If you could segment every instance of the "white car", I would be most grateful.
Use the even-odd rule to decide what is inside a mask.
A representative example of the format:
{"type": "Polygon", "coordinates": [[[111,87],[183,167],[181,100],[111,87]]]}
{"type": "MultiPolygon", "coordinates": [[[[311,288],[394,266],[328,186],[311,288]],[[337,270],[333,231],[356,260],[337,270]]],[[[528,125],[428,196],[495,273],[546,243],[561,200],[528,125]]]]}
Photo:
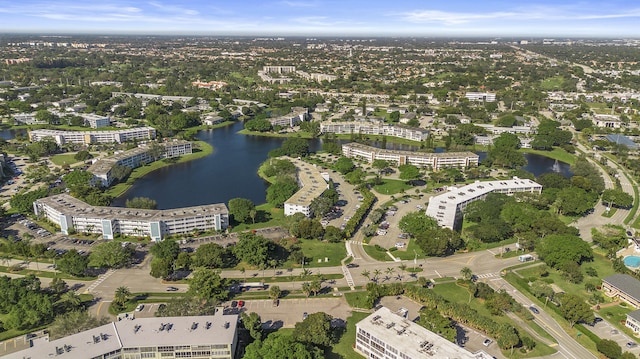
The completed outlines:
{"type": "Polygon", "coordinates": [[[143,310],[144,308],[144,304],[139,304],[135,309],[135,311],[139,312],[143,310]]]}

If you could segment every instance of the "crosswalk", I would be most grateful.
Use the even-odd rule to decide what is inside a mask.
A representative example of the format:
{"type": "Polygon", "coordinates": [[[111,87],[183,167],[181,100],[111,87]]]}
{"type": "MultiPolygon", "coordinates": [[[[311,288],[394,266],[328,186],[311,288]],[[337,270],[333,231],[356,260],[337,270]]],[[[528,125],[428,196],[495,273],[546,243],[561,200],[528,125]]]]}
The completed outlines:
{"type": "Polygon", "coordinates": [[[355,284],[352,277],[350,272],[346,266],[342,266],[343,273],[349,287],[351,287],[353,290],[355,286],[355,284]]]}
{"type": "Polygon", "coordinates": [[[105,280],[116,272],[118,270],[113,269],[109,269],[107,272],[101,275],[87,288],[86,293],[90,293],[91,292],[99,285],[105,280]]]}
{"type": "Polygon", "coordinates": [[[500,273],[496,273],[498,272],[494,273],[488,273],[476,275],[476,276],[478,279],[489,278],[500,277],[500,273]]]}

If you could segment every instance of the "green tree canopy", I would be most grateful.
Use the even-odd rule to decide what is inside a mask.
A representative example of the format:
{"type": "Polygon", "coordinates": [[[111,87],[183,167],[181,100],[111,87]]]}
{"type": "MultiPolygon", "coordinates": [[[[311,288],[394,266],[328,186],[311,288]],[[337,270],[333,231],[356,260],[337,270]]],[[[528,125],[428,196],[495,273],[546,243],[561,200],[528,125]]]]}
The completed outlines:
{"type": "Polygon", "coordinates": [[[298,186],[296,180],[292,178],[280,178],[277,182],[270,185],[267,189],[267,193],[266,198],[269,203],[277,207],[282,207],[287,199],[291,197],[294,193],[298,191],[298,186]]]}
{"type": "Polygon", "coordinates": [[[420,172],[419,168],[413,165],[407,164],[403,165],[400,165],[398,168],[400,172],[399,178],[403,180],[412,180],[416,179],[420,177],[420,172]]]}
{"type": "Polygon", "coordinates": [[[295,340],[292,335],[276,332],[271,334],[263,341],[257,340],[246,347],[244,359],[322,359],[325,357],[323,351],[315,346],[302,343],[295,340]]]}
{"type": "Polygon", "coordinates": [[[93,247],[89,257],[89,262],[92,267],[99,267],[120,268],[130,263],[135,253],[135,249],[133,245],[129,244],[123,246],[121,242],[113,241],[109,241],[93,247]]]}
{"type": "Polygon", "coordinates": [[[536,251],[542,260],[548,265],[559,270],[563,264],[567,262],[573,262],[579,264],[585,261],[589,261],[593,259],[593,252],[589,244],[579,237],[571,235],[565,235],[551,234],[541,239],[536,246],[536,251]]]}
{"type": "Polygon", "coordinates": [[[562,295],[560,302],[560,311],[562,315],[569,323],[572,327],[579,322],[592,323],[594,319],[594,315],[588,303],[579,296],[571,293],[562,295]]]}
{"type": "Polygon", "coordinates": [[[150,198],[142,197],[134,197],[134,198],[126,200],[125,205],[128,208],[151,209],[157,209],[157,202],[154,200],[150,198]]]}
{"type": "Polygon", "coordinates": [[[240,233],[238,242],[233,248],[233,252],[237,258],[251,265],[257,266],[266,265],[271,257],[273,252],[275,249],[275,244],[271,241],[262,236],[257,235],[253,233],[246,233],[240,233]]]}
{"type": "Polygon", "coordinates": [[[415,212],[411,212],[402,217],[399,223],[399,228],[404,232],[408,233],[413,236],[417,236],[418,234],[423,233],[430,229],[437,228],[437,223],[435,219],[426,215],[424,211],[417,211],[415,212]]]}
{"type": "Polygon", "coordinates": [[[255,209],[255,204],[250,200],[243,198],[234,198],[229,200],[228,206],[229,208],[229,214],[233,216],[233,219],[237,222],[242,223],[248,221],[251,217],[251,211],[255,209]]]}
{"type": "Polygon", "coordinates": [[[227,280],[220,277],[220,271],[203,268],[199,268],[194,271],[189,284],[188,294],[203,299],[221,301],[228,299],[229,292],[227,289],[228,285],[227,280]]]}
{"type": "Polygon", "coordinates": [[[62,255],[62,256],[56,263],[57,269],[64,273],[69,274],[75,276],[83,276],[88,265],[88,258],[79,254],[77,250],[72,249],[62,255]]]}
{"type": "Polygon", "coordinates": [[[334,331],[331,327],[332,316],[322,312],[318,312],[307,315],[307,318],[300,322],[295,323],[294,338],[298,341],[321,346],[328,346],[336,342],[337,338],[334,331]]]}
{"type": "Polygon", "coordinates": [[[333,167],[335,170],[344,175],[352,171],[355,167],[353,160],[349,158],[345,157],[341,157],[334,163],[333,167]]]}
{"type": "Polygon", "coordinates": [[[195,267],[204,267],[213,269],[216,268],[226,268],[235,264],[236,260],[230,249],[223,247],[216,243],[207,243],[198,247],[192,257],[192,265],[195,267]]]}

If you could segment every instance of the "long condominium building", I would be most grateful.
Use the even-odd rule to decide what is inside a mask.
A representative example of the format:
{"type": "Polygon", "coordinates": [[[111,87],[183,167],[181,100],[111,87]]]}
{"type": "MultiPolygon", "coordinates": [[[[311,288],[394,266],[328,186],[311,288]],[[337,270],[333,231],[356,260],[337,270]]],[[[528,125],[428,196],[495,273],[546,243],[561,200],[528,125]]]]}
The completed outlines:
{"type": "Polygon", "coordinates": [[[146,140],[155,139],[156,135],[156,130],[151,127],[139,127],[129,129],[101,131],[68,131],[44,129],[29,131],[29,137],[32,142],[36,142],[48,137],[52,138],[60,145],[67,143],[89,144],[98,143],[122,143],[135,140],[146,140]]]}
{"type": "Polygon", "coordinates": [[[370,163],[376,160],[383,160],[394,163],[398,166],[408,164],[414,165],[420,167],[427,167],[436,171],[445,168],[466,168],[473,167],[478,165],[479,157],[477,154],[470,152],[458,152],[430,153],[382,149],[357,143],[349,143],[342,146],[342,152],[345,157],[361,159],[370,163]]]}
{"type": "MultiPolygon", "coordinates": [[[[99,184],[104,187],[109,187],[113,181],[112,171],[114,166],[119,165],[128,167],[133,169],[156,160],[150,152],[151,149],[150,144],[145,143],[136,148],[118,153],[103,159],[99,159],[88,168],[88,171],[94,175],[94,184],[99,184]]],[[[165,158],[178,157],[183,155],[192,153],[192,145],[189,141],[174,140],[157,144],[163,149],[160,158],[165,158]]]]}
{"type": "Polygon", "coordinates": [[[459,188],[452,187],[446,192],[431,198],[426,210],[426,215],[435,218],[440,226],[446,227],[452,229],[459,229],[462,224],[462,219],[467,205],[472,202],[483,199],[490,193],[501,193],[509,195],[520,192],[541,193],[543,186],[529,179],[521,179],[517,177],[510,180],[503,180],[480,182],[479,181],[459,188]]]}
{"type": "Polygon", "coordinates": [[[491,359],[490,355],[483,351],[472,353],[414,322],[410,321],[386,308],[382,307],[356,324],[356,330],[355,351],[367,358],[386,359],[448,358],[453,359],[491,359]]]}
{"type": "Polygon", "coordinates": [[[302,122],[306,121],[309,117],[308,109],[303,107],[293,107],[291,112],[289,114],[282,116],[268,119],[272,126],[277,126],[277,125],[285,127],[292,127],[302,122]]]}
{"type": "Polygon", "coordinates": [[[66,235],[75,232],[98,233],[105,239],[113,239],[116,234],[131,236],[147,236],[157,242],[167,235],[191,233],[195,230],[223,230],[227,228],[229,223],[228,210],[224,203],[163,210],[158,210],[97,206],[90,205],[67,194],[61,194],[36,200],[33,204],[35,214],[40,217],[44,217],[60,227],[62,233],[66,235]]]}
{"type": "Polygon", "coordinates": [[[95,359],[188,358],[211,359],[234,359],[237,346],[237,327],[238,315],[217,314],[206,316],[160,317],[125,319],[107,324],[59,339],[49,341],[47,337],[32,339],[30,348],[3,356],[8,359],[33,359],[48,358],[71,359],[82,358],[95,359]]]}
{"type": "Polygon", "coordinates": [[[302,213],[308,217],[312,214],[311,205],[313,200],[321,196],[324,191],[328,188],[327,182],[329,178],[327,173],[322,173],[313,165],[300,160],[288,158],[297,167],[297,175],[298,183],[301,188],[284,203],[284,215],[289,216],[298,213],[302,213]]]}
{"type": "Polygon", "coordinates": [[[416,141],[422,141],[427,139],[429,131],[425,129],[418,128],[400,125],[395,125],[379,123],[373,123],[360,121],[344,122],[335,122],[325,121],[320,124],[320,132],[323,133],[348,134],[382,135],[396,137],[416,141]]]}
{"type": "Polygon", "coordinates": [[[496,94],[494,93],[482,92],[466,92],[465,97],[471,101],[476,101],[495,102],[496,100],[496,94]]]}

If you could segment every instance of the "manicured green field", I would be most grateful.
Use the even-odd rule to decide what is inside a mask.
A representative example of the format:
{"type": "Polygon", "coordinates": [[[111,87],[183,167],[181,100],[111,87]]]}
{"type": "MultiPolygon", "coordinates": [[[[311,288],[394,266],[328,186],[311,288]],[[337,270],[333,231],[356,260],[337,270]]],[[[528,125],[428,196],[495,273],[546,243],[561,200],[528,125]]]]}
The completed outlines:
{"type": "Polygon", "coordinates": [[[373,189],[377,192],[381,194],[392,195],[399,193],[403,193],[408,191],[413,187],[405,182],[407,181],[388,179],[384,179],[383,184],[374,186],[373,189]]]}
{"type": "Polygon", "coordinates": [[[355,345],[356,333],[355,324],[367,317],[370,313],[352,312],[352,315],[347,320],[346,330],[343,334],[338,343],[333,346],[331,352],[326,353],[328,359],[362,359],[363,357],[354,351],[353,346],[355,345]]]}
{"type": "Polygon", "coordinates": [[[74,158],[75,154],[75,153],[72,154],[58,154],[50,157],[50,160],[55,164],[59,166],[67,165],[71,165],[81,161],[74,158]]]}

